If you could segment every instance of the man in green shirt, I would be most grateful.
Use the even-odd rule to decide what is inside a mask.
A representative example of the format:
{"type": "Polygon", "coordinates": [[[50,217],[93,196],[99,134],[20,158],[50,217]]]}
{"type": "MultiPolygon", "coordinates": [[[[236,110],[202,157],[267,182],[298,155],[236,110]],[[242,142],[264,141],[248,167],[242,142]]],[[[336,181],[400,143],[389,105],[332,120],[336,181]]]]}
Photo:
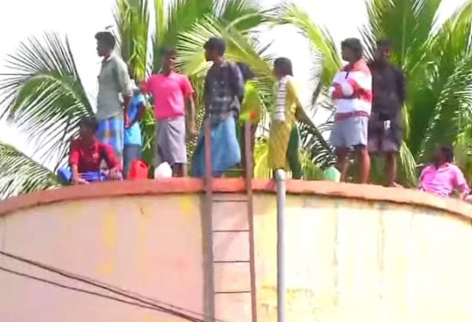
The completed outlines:
{"type": "Polygon", "coordinates": [[[97,41],[97,52],[99,56],[103,58],[101,69],[98,79],[99,86],[96,117],[99,122],[99,127],[97,133],[97,137],[100,142],[112,146],[116,156],[121,164],[124,145],[124,128],[129,126],[128,111],[133,93],[127,66],[122,59],[113,53],[116,43],[114,36],[109,32],[98,32],[95,37],[97,41]]]}

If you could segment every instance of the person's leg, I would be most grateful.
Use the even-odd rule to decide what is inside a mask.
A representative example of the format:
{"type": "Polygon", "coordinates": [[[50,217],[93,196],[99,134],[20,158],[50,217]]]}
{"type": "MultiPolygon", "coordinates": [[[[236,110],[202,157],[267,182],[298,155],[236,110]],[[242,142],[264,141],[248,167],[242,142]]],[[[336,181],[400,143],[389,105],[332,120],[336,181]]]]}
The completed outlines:
{"type": "Polygon", "coordinates": [[[398,169],[397,160],[397,154],[395,153],[387,153],[386,156],[386,165],[387,179],[387,183],[386,183],[388,187],[394,187],[397,176],[397,167],[398,169]]]}
{"type": "Polygon", "coordinates": [[[129,177],[131,168],[133,161],[140,159],[142,154],[142,147],[139,145],[133,144],[129,144],[131,145],[125,145],[123,155],[124,159],[123,164],[123,175],[126,180],[129,177]]]}
{"type": "Polygon", "coordinates": [[[123,151],[123,175],[124,179],[128,179],[132,161],[134,158],[132,154],[132,149],[131,145],[125,145],[123,151]]]}
{"type": "Polygon", "coordinates": [[[212,129],[211,146],[212,161],[213,173],[216,175],[225,173],[232,168],[239,165],[241,161],[241,151],[236,134],[235,118],[230,117],[215,125],[212,129]]]}
{"type": "Polygon", "coordinates": [[[368,148],[368,123],[369,121],[367,117],[359,117],[350,119],[349,131],[346,133],[348,138],[347,140],[349,146],[353,146],[356,150],[359,164],[359,183],[363,184],[367,184],[369,181],[370,172],[371,168],[371,161],[368,148]]]}
{"type": "Polygon", "coordinates": [[[349,146],[347,143],[347,135],[349,135],[349,120],[345,120],[341,121],[336,121],[333,126],[330,138],[331,145],[335,147],[336,163],[336,167],[340,173],[340,182],[347,182],[347,176],[349,164],[348,162],[349,150],[349,146]]]}
{"type": "Polygon", "coordinates": [[[349,166],[348,161],[349,149],[347,148],[337,148],[335,149],[336,161],[336,167],[341,174],[341,178],[340,179],[341,182],[347,182],[347,178],[348,166],[349,166]]]}
{"type": "Polygon", "coordinates": [[[371,166],[371,161],[370,156],[368,150],[366,146],[357,146],[356,149],[359,160],[359,183],[363,184],[367,184],[369,181],[370,172],[371,166]]]}
{"type": "Polygon", "coordinates": [[[186,164],[174,164],[173,166],[172,164],[172,169],[173,177],[181,178],[183,177],[187,177],[188,173],[187,172],[187,168],[186,164]]]}
{"type": "Polygon", "coordinates": [[[159,145],[163,160],[171,165],[173,177],[183,177],[187,176],[187,161],[186,138],[186,130],[185,117],[179,117],[174,119],[169,119],[161,122],[162,131],[159,140],[159,145]]]}
{"type": "Polygon", "coordinates": [[[296,125],[295,125],[290,133],[290,137],[287,150],[287,158],[290,168],[292,172],[292,179],[298,180],[302,178],[303,174],[302,167],[300,159],[300,141],[298,129],[296,125]]]}
{"type": "MultiPolygon", "coordinates": [[[[376,131],[369,131],[368,138],[368,150],[370,155],[371,161],[375,158],[378,159],[379,155],[381,152],[381,144],[379,133],[376,131]]],[[[370,172],[369,177],[369,182],[371,182],[370,180],[371,174],[370,172]]]]}

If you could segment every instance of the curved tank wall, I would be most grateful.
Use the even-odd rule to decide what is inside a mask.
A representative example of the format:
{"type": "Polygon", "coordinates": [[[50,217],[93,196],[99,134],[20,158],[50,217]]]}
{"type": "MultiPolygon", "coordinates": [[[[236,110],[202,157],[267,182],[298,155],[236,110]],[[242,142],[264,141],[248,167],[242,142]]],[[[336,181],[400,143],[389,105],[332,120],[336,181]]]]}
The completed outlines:
{"type": "MultiPolygon", "coordinates": [[[[416,191],[316,182],[289,182],[286,214],[287,244],[287,321],[429,321],[472,321],[472,242],[471,207],[458,201],[440,199],[416,191]]],[[[111,183],[41,192],[0,202],[0,250],[18,255],[114,285],[202,315],[214,306],[218,320],[229,322],[251,321],[250,294],[229,294],[213,297],[208,290],[208,263],[205,248],[206,236],[202,181],[182,178],[182,180],[111,183]]],[[[175,316],[135,307],[41,283],[0,271],[0,322],[27,322],[32,321],[67,322],[175,322],[184,320],[175,316]]],[[[268,181],[254,181],[254,210],[258,321],[276,322],[276,202],[273,183],[268,181]]],[[[213,182],[220,201],[214,207],[213,226],[224,229],[243,230],[247,228],[246,211],[238,200],[244,196],[244,181],[223,179],[213,182]]],[[[249,288],[247,266],[234,264],[214,269],[215,290],[239,291],[249,288]]],[[[214,240],[214,258],[231,261],[248,255],[247,236],[228,235],[214,240]]],[[[0,267],[77,287],[90,289],[87,285],[45,272],[0,255],[0,267]]]]}

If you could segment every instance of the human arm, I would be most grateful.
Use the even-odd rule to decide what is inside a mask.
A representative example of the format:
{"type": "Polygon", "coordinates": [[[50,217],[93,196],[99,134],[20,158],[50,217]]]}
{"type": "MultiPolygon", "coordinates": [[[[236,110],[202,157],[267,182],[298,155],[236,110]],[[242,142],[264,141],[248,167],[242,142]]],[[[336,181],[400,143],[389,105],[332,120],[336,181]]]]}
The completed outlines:
{"type": "Polygon", "coordinates": [[[196,127],[196,112],[194,94],[194,90],[190,81],[186,76],[182,76],[181,81],[181,89],[185,99],[186,115],[188,129],[187,130],[191,137],[195,136],[197,132],[196,127]]]}
{"type": "Polygon", "coordinates": [[[456,168],[453,182],[454,186],[454,188],[458,190],[460,193],[460,200],[465,200],[466,198],[470,193],[470,189],[468,185],[464,175],[460,169],[456,168]]]}
{"type": "Polygon", "coordinates": [[[112,147],[108,145],[102,145],[101,148],[101,155],[103,159],[107,165],[108,168],[110,173],[110,179],[113,180],[118,180],[121,170],[120,165],[115,155],[114,151],[112,147]]]}
{"type": "Polygon", "coordinates": [[[296,106],[295,116],[298,121],[310,126],[315,127],[314,123],[312,121],[308,115],[306,113],[300,100],[298,92],[295,86],[292,81],[288,81],[287,86],[287,94],[291,97],[292,97],[294,102],[296,106]]]}
{"type": "Polygon", "coordinates": [[[71,185],[72,184],[77,185],[88,184],[88,182],[80,177],[80,174],[78,170],[78,165],[80,161],[80,154],[78,144],[76,141],[73,141],[70,148],[69,163],[72,173],[71,185]]]}
{"type": "Polygon", "coordinates": [[[244,99],[245,91],[245,83],[244,78],[240,69],[236,64],[231,64],[231,65],[233,80],[232,82],[233,90],[240,103],[242,103],[244,99]]]}
{"type": "Polygon", "coordinates": [[[71,184],[76,185],[85,185],[90,183],[80,177],[80,173],[78,171],[78,167],[75,163],[74,165],[71,165],[72,175],[71,184]]]}
{"type": "Polygon", "coordinates": [[[428,171],[429,167],[427,167],[423,169],[418,180],[418,189],[422,191],[424,191],[423,182],[425,176],[427,171],[428,171]]]}
{"type": "Polygon", "coordinates": [[[119,88],[120,92],[123,98],[124,106],[124,123],[126,128],[130,128],[130,121],[128,118],[128,114],[133,94],[132,85],[127,66],[122,60],[117,59],[115,65],[116,78],[119,88]]]}
{"type": "Polygon", "coordinates": [[[196,111],[195,102],[193,94],[186,99],[186,103],[188,116],[188,120],[189,128],[188,130],[191,137],[193,137],[197,135],[196,121],[196,111]]]}
{"type": "Polygon", "coordinates": [[[406,81],[404,73],[403,74],[402,70],[398,69],[397,71],[397,75],[396,79],[397,83],[397,88],[398,92],[397,94],[400,101],[401,106],[402,105],[405,103],[406,97],[406,81]]]}
{"type": "Polygon", "coordinates": [[[129,120],[130,122],[130,127],[134,126],[134,124],[138,123],[142,120],[146,107],[146,103],[144,97],[141,95],[139,95],[139,96],[134,99],[136,99],[137,109],[137,113],[135,118],[133,119],[135,120],[129,120]]]}

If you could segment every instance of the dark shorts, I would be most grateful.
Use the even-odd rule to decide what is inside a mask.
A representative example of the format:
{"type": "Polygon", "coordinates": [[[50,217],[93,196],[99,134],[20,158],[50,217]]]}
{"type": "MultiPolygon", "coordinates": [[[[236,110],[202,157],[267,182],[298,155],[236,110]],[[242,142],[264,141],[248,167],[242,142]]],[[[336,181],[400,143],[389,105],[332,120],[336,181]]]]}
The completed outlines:
{"type": "Polygon", "coordinates": [[[141,145],[126,145],[124,146],[123,155],[123,173],[125,178],[128,178],[129,173],[133,161],[141,159],[142,153],[142,149],[141,145]]]}
{"type": "Polygon", "coordinates": [[[368,146],[369,152],[375,154],[380,154],[399,153],[401,147],[402,137],[402,131],[399,118],[396,118],[391,121],[390,129],[385,130],[384,125],[384,121],[376,119],[375,116],[372,117],[369,123],[368,146]]]}
{"type": "Polygon", "coordinates": [[[368,146],[369,152],[374,153],[398,153],[400,150],[400,145],[396,139],[392,138],[392,136],[387,133],[370,133],[368,141],[368,146]]]}

